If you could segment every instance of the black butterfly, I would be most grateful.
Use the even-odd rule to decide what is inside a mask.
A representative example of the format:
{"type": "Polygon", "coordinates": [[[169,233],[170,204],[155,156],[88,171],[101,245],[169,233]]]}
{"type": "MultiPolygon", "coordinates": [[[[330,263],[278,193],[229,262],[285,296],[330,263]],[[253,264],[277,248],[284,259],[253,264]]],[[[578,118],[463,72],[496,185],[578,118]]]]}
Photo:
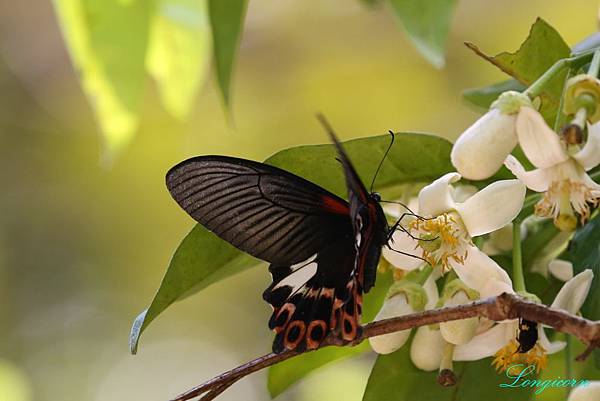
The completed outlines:
{"type": "Polygon", "coordinates": [[[390,229],[380,204],[380,195],[367,191],[329,125],[321,119],[336,147],[345,175],[349,202],[302,178],[279,168],[249,160],[223,156],[200,156],[183,161],[171,169],[166,175],[166,184],[172,196],[187,213],[208,229],[244,252],[270,263],[269,269],[274,282],[263,292],[263,298],[274,308],[268,325],[276,334],[273,345],[273,352],[278,353],[286,349],[300,351],[317,348],[331,331],[346,341],[351,341],[361,334],[362,295],[370,290],[375,284],[377,266],[383,246],[387,244],[398,223],[390,229]]]}

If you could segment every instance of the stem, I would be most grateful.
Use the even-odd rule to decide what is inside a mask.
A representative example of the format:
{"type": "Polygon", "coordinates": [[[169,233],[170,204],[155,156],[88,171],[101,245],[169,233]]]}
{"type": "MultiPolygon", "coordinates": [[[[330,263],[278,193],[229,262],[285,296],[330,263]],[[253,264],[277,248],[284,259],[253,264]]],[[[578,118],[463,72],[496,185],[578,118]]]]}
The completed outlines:
{"type": "Polygon", "coordinates": [[[597,49],[594,53],[590,66],[588,70],[588,74],[597,77],[600,69],[600,49],[597,49]]]}
{"type": "Polygon", "coordinates": [[[566,75],[564,80],[563,87],[559,101],[559,104],[555,120],[554,127],[554,132],[558,132],[563,124],[565,115],[563,112],[564,103],[564,99],[567,89],[567,83],[571,76],[573,70],[569,68],[566,75]]]}
{"type": "MultiPolygon", "coordinates": [[[[346,346],[357,345],[367,338],[427,325],[479,316],[498,322],[510,319],[522,318],[553,327],[558,331],[573,335],[586,344],[587,348],[576,360],[582,360],[588,356],[594,348],[600,346],[600,321],[595,322],[579,317],[568,312],[525,300],[514,294],[504,293],[498,296],[477,301],[473,303],[414,313],[371,323],[364,326],[362,334],[352,341],[348,342],[334,336],[328,336],[319,347],[334,346],[346,346]]],[[[294,351],[285,351],[279,354],[270,354],[260,357],[221,374],[178,396],[172,401],[182,401],[191,399],[206,394],[204,400],[209,400],[215,397],[243,377],[267,367],[301,354],[294,351]]]]}
{"type": "Polygon", "coordinates": [[[588,62],[589,62],[599,49],[594,49],[594,50],[570,57],[558,60],[543,74],[523,92],[532,99],[540,95],[544,90],[546,86],[552,79],[566,68],[570,68],[575,69],[588,62]]]}
{"type": "Polygon", "coordinates": [[[513,223],[513,278],[514,288],[516,292],[522,292],[526,291],[525,282],[523,272],[522,258],[521,239],[521,221],[515,220],[513,223]]]}

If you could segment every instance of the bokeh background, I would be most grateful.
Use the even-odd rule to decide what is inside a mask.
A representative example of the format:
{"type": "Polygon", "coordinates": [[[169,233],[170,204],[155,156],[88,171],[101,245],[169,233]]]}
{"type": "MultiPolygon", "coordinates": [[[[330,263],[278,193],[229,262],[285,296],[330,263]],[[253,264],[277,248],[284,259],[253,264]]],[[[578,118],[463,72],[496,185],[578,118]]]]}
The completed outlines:
{"type": "MultiPolygon", "coordinates": [[[[478,114],[459,99],[462,89],[498,81],[503,75],[467,50],[461,43],[468,39],[491,53],[518,48],[536,17],[542,16],[572,44],[597,30],[597,2],[589,0],[503,0],[459,0],[450,35],[446,69],[436,71],[411,46],[387,6],[371,9],[354,0],[251,0],[234,79],[233,106],[235,125],[228,124],[214,80],[207,82],[196,102],[191,119],[184,124],[171,119],[160,107],[154,85],[148,81],[139,133],[110,169],[99,164],[100,142],[91,108],[83,94],[63,42],[51,2],[1,0],[0,5],[0,273],[0,401],[141,400],[165,400],[188,387],[269,350],[272,336],[265,324],[271,311],[260,295],[270,281],[265,265],[252,269],[217,284],[167,310],[144,334],[137,356],[128,354],[128,335],[132,319],[150,302],[176,246],[194,224],[169,197],[164,185],[164,174],[170,166],[191,155],[222,154],[262,160],[283,147],[327,141],[314,117],[315,111],[325,112],[343,139],[380,134],[390,129],[436,133],[453,140],[478,114]]],[[[277,399],[281,400],[360,400],[373,358],[367,356],[327,367],[277,399]]],[[[220,398],[224,400],[268,400],[264,372],[243,380],[220,398]]]]}

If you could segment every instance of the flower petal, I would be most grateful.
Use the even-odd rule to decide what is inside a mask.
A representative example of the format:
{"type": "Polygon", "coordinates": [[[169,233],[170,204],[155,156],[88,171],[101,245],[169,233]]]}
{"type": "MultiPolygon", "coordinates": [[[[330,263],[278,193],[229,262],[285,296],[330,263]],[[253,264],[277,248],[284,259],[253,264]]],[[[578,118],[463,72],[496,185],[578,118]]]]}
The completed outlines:
{"type": "Polygon", "coordinates": [[[559,139],[558,135],[548,126],[539,112],[529,107],[521,107],[516,122],[516,127],[519,143],[524,152],[533,165],[539,168],[546,168],[564,161],[569,157],[559,139]]]}
{"type": "Polygon", "coordinates": [[[502,113],[499,109],[493,108],[480,118],[462,133],[453,146],[451,156],[452,163],[460,174],[469,179],[479,180],[488,178],[498,171],[507,155],[513,150],[517,143],[517,138],[515,128],[516,114],[509,115],[502,113]]]}
{"type": "Polygon", "coordinates": [[[557,341],[551,342],[546,335],[542,324],[538,324],[538,339],[539,343],[547,354],[553,354],[562,350],[566,346],[566,342],[562,341],[557,341]]]}
{"type": "Polygon", "coordinates": [[[551,178],[544,169],[537,169],[530,171],[526,171],[520,162],[513,156],[509,155],[506,159],[504,164],[514,175],[530,189],[537,192],[545,192],[551,184],[551,178]]]}
{"type": "Polygon", "coordinates": [[[573,314],[577,313],[583,304],[588,294],[593,278],[593,273],[591,269],[586,269],[565,283],[557,295],[551,306],[552,308],[563,309],[573,314]]]}
{"type": "Polygon", "coordinates": [[[559,259],[554,259],[548,263],[548,269],[553,276],[564,282],[565,282],[573,278],[573,267],[571,262],[559,259]]]}
{"type": "Polygon", "coordinates": [[[472,246],[468,250],[467,256],[463,265],[452,261],[452,266],[458,277],[469,287],[479,292],[481,298],[496,296],[504,292],[513,293],[512,282],[507,272],[503,269],[492,259],[476,247],[472,246]]]}
{"type": "Polygon", "coordinates": [[[475,185],[459,185],[453,188],[452,197],[455,202],[463,202],[469,198],[477,193],[478,189],[475,185]]]}
{"type": "MultiPolygon", "coordinates": [[[[392,250],[387,247],[383,247],[382,252],[384,258],[395,267],[407,271],[413,270],[425,263],[420,259],[399,253],[392,250]]],[[[418,242],[401,230],[396,230],[392,236],[392,243],[389,245],[394,249],[404,252],[409,253],[413,252],[418,247],[418,242]]]]}
{"type": "Polygon", "coordinates": [[[425,308],[427,310],[435,308],[438,302],[439,298],[438,287],[437,289],[436,281],[440,276],[439,269],[435,269],[428,278],[423,285],[425,291],[427,296],[427,302],[425,308]]]}
{"type": "Polygon", "coordinates": [[[506,345],[515,335],[517,328],[518,321],[514,320],[497,324],[490,329],[482,333],[475,336],[472,340],[465,344],[455,347],[453,359],[457,361],[472,361],[482,359],[494,355],[500,349],[506,345]]]}
{"type": "MultiPolygon", "coordinates": [[[[393,352],[402,347],[409,338],[411,330],[409,329],[369,338],[370,345],[375,352],[379,354],[388,354],[393,352]]],[[[405,295],[403,294],[398,294],[386,300],[374,320],[376,321],[409,314],[414,312],[413,308],[409,304],[405,295]]]]}
{"type": "MultiPolygon", "coordinates": [[[[393,203],[387,202],[382,205],[383,211],[384,209],[385,214],[396,219],[397,219],[404,213],[409,211],[402,205],[398,203],[393,203]]],[[[409,199],[407,206],[409,210],[413,212],[418,214],[418,199],[415,195],[409,199]]],[[[401,202],[404,200],[395,200],[395,202],[401,202]]],[[[406,216],[407,222],[411,216],[406,216]]]]}
{"type": "Polygon", "coordinates": [[[572,389],[567,400],[568,401],[595,401],[600,400],[600,381],[588,381],[585,385],[581,384],[572,389]]]}
{"type": "Polygon", "coordinates": [[[526,187],[518,180],[503,180],[494,182],[475,194],[464,202],[456,204],[455,208],[460,215],[465,226],[468,232],[471,237],[486,234],[499,229],[512,221],[519,213],[523,205],[526,191],[526,187]]]}
{"type": "Polygon", "coordinates": [[[410,353],[411,359],[417,368],[427,371],[432,371],[437,370],[440,366],[443,351],[446,343],[439,330],[434,330],[427,326],[423,326],[418,328],[411,345],[410,353]]]}
{"type": "Polygon", "coordinates": [[[573,156],[582,166],[587,171],[600,164],[600,122],[595,124],[588,124],[588,136],[587,141],[583,148],[573,156]]]}
{"type": "Polygon", "coordinates": [[[419,213],[424,216],[428,216],[432,217],[454,209],[455,203],[452,197],[452,191],[450,184],[460,180],[461,176],[457,173],[447,173],[426,186],[420,191],[418,196],[419,202],[419,213]]]}

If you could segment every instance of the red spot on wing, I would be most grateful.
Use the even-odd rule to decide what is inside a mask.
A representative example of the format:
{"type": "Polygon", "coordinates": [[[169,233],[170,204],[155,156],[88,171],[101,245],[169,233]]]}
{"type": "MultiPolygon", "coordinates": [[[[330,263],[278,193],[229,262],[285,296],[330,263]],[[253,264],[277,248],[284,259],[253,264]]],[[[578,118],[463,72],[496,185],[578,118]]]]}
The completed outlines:
{"type": "Polygon", "coordinates": [[[343,214],[347,215],[350,213],[349,206],[347,203],[339,199],[325,195],[321,197],[322,204],[321,205],[324,210],[332,213],[339,214],[343,214]]]}

